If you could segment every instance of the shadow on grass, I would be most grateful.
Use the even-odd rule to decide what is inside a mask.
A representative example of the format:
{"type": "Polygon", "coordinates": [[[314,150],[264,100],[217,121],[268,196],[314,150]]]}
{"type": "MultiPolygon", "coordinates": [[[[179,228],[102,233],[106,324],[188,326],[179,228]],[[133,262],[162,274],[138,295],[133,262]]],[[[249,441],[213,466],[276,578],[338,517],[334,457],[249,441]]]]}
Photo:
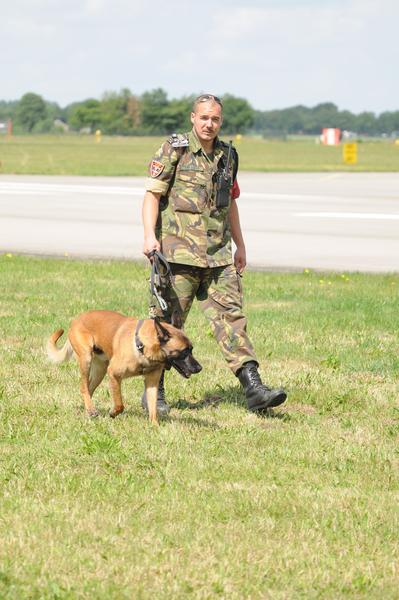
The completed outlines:
{"type": "MultiPolygon", "coordinates": [[[[180,421],[190,426],[202,427],[216,430],[220,428],[218,425],[203,418],[194,417],[194,411],[198,411],[210,409],[217,409],[219,405],[234,405],[240,408],[244,411],[248,411],[245,396],[240,387],[231,385],[224,387],[217,385],[211,390],[206,391],[203,398],[197,402],[190,402],[184,399],[177,400],[173,403],[169,403],[172,409],[183,411],[193,411],[190,415],[180,415],[176,418],[171,414],[161,419],[164,422],[180,421]]],[[[287,423],[292,420],[290,414],[285,411],[283,412],[270,408],[263,412],[259,413],[254,413],[260,420],[271,419],[277,419],[287,423]]],[[[115,419],[126,418],[130,416],[138,417],[147,420],[148,416],[140,407],[127,405],[124,412],[115,419]]],[[[109,415],[109,408],[102,407],[97,405],[98,416],[101,418],[111,418],[109,415]]],[[[81,412],[84,413],[83,407],[81,412]]]]}
{"type": "MultiPolygon", "coordinates": [[[[213,390],[206,392],[204,398],[198,402],[192,403],[185,400],[178,400],[173,406],[173,408],[184,410],[199,410],[211,408],[216,408],[221,404],[237,405],[247,411],[247,407],[245,397],[240,388],[236,386],[229,386],[224,388],[220,386],[216,386],[213,390]]],[[[260,419],[271,418],[279,419],[283,421],[290,421],[291,417],[286,413],[282,413],[276,412],[272,409],[268,409],[264,412],[260,413],[255,413],[260,419]]]]}
{"type": "Polygon", "coordinates": [[[169,416],[163,421],[172,421],[174,420],[183,423],[189,427],[204,428],[216,431],[220,430],[221,426],[216,423],[207,420],[202,418],[200,419],[190,415],[189,416],[185,415],[181,415],[178,419],[174,419],[173,416],[169,416]]]}
{"type": "MultiPolygon", "coordinates": [[[[140,408],[135,407],[133,408],[126,407],[123,413],[122,413],[113,419],[109,413],[109,408],[97,407],[97,416],[93,417],[88,417],[82,407],[79,411],[79,413],[86,421],[94,423],[98,421],[108,420],[112,421],[113,420],[117,421],[133,417],[141,419],[146,422],[148,422],[148,414],[140,408]]],[[[203,418],[198,418],[191,415],[180,415],[176,417],[170,414],[168,416],[159,418],[160,423],[181,422],[191,427],[206,428],[214,430],[219,430],[220,426],[203,418]]],[[[181,408],[175,405],[172,405],[171,408],[181,408]]]]}

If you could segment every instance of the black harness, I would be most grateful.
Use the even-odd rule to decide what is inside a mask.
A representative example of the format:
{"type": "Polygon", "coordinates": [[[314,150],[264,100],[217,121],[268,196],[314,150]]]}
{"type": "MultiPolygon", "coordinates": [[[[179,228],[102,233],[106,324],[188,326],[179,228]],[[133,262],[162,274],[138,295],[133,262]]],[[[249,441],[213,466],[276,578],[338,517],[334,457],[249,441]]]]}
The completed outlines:
{"type": "MultiPolygon", "coordinates": [[[[192,351],[191,348],[187,347],[177,356],[167,356],[165,362],[165,370],[169,370],[174,366],[179,372],[179,368],[175,364],[179,365],[179,361],[182,361],[186,359],[192,351]]],[[[145,320],[139,320],[136,326],[135,335],[135,344],[137,349],[139,353],[144,354],[144,345],[139,336],[139,332],[145,320]]],[[[157,333],[161,344],[167,342],[169,333],[165,331],[165,335],[163,337],[159,335],[159,330],[157,333]]],[[[155,318],[154,321],[158,321],[155,318]]]]}
{"type": "MultiPolygon", "coordinates": [[[[139,336],[139,332],[145,320],[141,319],[137,323],[135,331],[135,344],[138,351],[142,354],[144,354],[144,345],[139,336]]],[[[161,345],[166,343],[170,337],[169,333],[162,327],[158,319],[154,317],[153,321],[159,324],[157,331],[158,338],[161,344],[161,345]]]]}
{"type": "Polygon", "coordinates": [[[144,345],[140,339],[139,336],[139,331],[143,324],[144,320],[139,320],[136,326],[135,335],[135,342],[137,350],[142,354],[144,353],[144,345]]]}

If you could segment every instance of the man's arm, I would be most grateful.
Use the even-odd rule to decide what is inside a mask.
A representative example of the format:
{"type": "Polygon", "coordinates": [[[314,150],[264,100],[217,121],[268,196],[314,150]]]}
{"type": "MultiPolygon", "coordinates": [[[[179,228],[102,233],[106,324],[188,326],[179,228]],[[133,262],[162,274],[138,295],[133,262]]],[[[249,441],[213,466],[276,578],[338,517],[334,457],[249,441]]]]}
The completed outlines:
{"type": "Polygon", "coordinates": [[[229,213],[230,226],[232,238],[236,246],[236,251],[234,255],[234,264],[238,272],[241,273],[245,269],[246,265],[246,252],[244,240],[242,234],[237,203],[235,198],[232,198],[229,213]]]}
{"type": "Polygon", "coordinates": [[[149,191],[146,191],[144,198],[142,209],[142,218],[144,229],[144,236],[143,253],[147,256],[151,251],[155,250],[160,251],[160,244],[155,235],[155,229],[159,211],[159,204],[161,193],[157,193],[149,191]]]}

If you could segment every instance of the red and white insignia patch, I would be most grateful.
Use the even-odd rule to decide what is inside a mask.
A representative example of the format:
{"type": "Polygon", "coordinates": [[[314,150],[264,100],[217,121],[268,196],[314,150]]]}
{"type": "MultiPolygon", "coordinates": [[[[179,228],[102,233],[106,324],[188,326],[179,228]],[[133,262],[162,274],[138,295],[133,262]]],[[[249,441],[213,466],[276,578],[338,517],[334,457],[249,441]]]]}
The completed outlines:
{"type": "Polygon", "coordinates": [[[150,164],[150,176],[154,178],[158,177],[162,172],[164,169],[165,165],[162,163],[158,161],[154,160],[152,160],[150,164]]]}

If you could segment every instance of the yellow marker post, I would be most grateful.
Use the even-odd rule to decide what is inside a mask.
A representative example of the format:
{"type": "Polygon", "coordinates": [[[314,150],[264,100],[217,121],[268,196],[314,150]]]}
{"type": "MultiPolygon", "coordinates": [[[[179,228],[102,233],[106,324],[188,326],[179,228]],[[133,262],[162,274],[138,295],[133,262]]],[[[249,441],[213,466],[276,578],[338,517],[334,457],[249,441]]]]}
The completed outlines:
{"type": "Polygon", "coordinates": [[[345,164],[356,164],[358,156],[357,155],[357,143],[344,143],[343,146],[343,160],[345,164]]]}
{"type": "Polygon", "coordinates": [[[97,130],[96,130],[95,134],[96,138],[96,142],[99,143],[101,142],[101,130],[99,129],[97,130]]]}

